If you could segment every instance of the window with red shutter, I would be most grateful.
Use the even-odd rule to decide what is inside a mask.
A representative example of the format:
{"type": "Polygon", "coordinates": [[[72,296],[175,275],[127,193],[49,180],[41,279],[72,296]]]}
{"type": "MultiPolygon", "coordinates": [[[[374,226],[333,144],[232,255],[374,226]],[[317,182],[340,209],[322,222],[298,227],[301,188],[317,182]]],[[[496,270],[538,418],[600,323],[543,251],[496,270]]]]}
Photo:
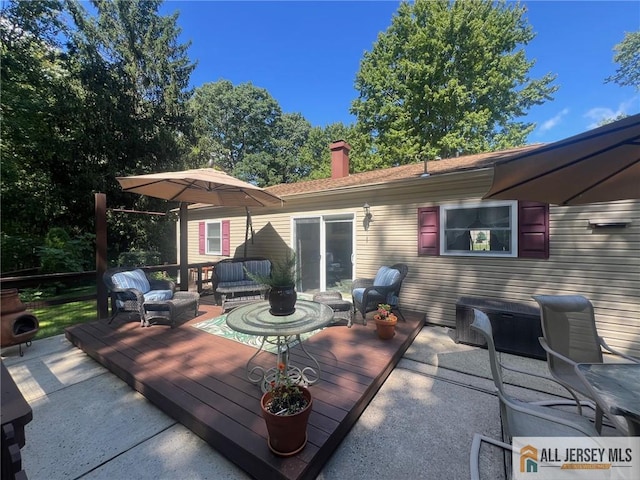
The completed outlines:
{"type": "Polygon", "coordinates": [[[535,202],[502,201],[504,202],[486,202],[418,208],[418,255],[438,255],[491,256],[529,258],[549,258],[549,205],[535,202]]]}
{"type": "Polygon", "coordinates": [[[229,255],[230,246],[229,237],[229,220],[224,221],[213,221],[201,222],[199,225],[199,249],[201,254],[218,255],[229,255]],[[226,238],[226,253],[224,253],[225,249],[225,236],[226,238]]]}

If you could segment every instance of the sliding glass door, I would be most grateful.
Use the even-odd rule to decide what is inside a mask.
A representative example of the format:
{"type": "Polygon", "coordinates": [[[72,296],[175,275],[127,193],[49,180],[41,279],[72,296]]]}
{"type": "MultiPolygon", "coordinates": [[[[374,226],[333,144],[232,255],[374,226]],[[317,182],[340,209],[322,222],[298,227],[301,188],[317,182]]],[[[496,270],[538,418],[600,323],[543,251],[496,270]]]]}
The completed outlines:
{"type": "Polygon", "coordinates": [[[320,291],[333,290],[350,293],[353,276],[354,232],[354,219],[352,214],[347,215],[330,215],[314,217],[298,218],[294,219],[294,238],[300,278],[297,288],[299,292],[312,293],[320,291]]]}

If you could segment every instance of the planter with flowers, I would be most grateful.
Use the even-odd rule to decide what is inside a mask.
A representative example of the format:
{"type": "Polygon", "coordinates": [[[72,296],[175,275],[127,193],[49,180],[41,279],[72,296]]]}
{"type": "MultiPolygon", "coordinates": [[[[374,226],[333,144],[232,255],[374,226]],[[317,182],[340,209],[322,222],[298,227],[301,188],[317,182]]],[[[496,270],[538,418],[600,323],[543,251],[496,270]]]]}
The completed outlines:
{"type": "Polygon", "coordinates": [[[308,389],[294,383],[287,373],[287,366],[283,363],[279,363],[275,379],[271,384],[269,390],[262,396],[261,403],[262,414],[266,424],[269,438],[268,445],[272,452],[280,456],[291,456],[301,451],[307,443],[307,426],[312,407],[312,397],[308,389]]]}
{"type": "Polygon", "coordinates": [[[379,304],[376,314],[373,316],[376,323],[376,328],[379,338],[384,339],[391,339],[395,334],[395,327],[397,323],[397,317],[391,311],[391,306],[388,304],[379,304]]]}

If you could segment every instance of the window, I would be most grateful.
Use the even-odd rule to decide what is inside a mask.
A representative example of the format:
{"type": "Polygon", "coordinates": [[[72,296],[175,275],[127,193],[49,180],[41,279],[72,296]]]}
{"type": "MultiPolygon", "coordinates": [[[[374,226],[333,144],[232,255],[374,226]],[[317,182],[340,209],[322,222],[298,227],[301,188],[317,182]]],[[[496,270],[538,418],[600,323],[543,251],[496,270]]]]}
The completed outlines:
{"type": "Polygon", "coordinates": [[[471,204],[422,207],[418,208],[418,254],[431,256],[448,255],[473,255],[549,259],[549,205],[544,203],[507,201],[505,202],[486,202],[471,204]]]}
{"type": "Polygon", "coordinates": [[[221,222],[218,221],[214,222],[206,222],[206,254],[215,254],[220,255],[222,251],[222,233],[221,222]]]}
{"type": "Polygon", "coordinates": [[[214,255],[230,255],[230,220],[223,220],[221,221],[215,221],[199,222],[199,253],[203,255],[205,254],[214,255]]]}
{"type": "Polygon", "coordinates": [[[518,236],[513,234],[516,225],[516,202],[497,203],[456,206],[443,206],[440,218],[441,224],[441,251],[443,255],[500,255],[513,256],[517,249],[515,242],[518,236]]]}

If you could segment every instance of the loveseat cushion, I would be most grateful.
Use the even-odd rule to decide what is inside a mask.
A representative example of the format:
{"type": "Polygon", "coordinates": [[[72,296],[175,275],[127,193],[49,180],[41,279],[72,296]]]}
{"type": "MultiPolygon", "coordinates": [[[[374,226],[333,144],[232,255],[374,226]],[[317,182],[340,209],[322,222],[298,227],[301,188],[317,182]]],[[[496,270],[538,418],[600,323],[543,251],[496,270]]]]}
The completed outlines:
{"type": "Polygon", "coordinates": [[[220,283],[227,282],[235,282],[244,280],[243,262],[221,262],[215,267],[215,271],[217,276],[220,283]]]}
{"type": "MultiPolygon", "coordinates": [[[[266,277],[270,276],[271,266],[271,262],[268,260],[249,260],[244,262],[244,267],[248,273],[256,275],[266,276],[266,277]]],[[[245,274],[245,280],[250,280],[250,278],[245,274]]]]}
{"type": "Polygon", "coordinates": [[[172,290],[152,290],[144,294],[144,302],[151,301],[160,301],[171,300],[174,294],[172,290]]]}
{"type": "Polygon", "coordinates": [[[150,284],[144,272],[139,269],[120,272],[113,274],[111,278],[114,285],[118,288],[125,289],[132,288],[138,290],[144,294],[150,291],[150,284]]]}

